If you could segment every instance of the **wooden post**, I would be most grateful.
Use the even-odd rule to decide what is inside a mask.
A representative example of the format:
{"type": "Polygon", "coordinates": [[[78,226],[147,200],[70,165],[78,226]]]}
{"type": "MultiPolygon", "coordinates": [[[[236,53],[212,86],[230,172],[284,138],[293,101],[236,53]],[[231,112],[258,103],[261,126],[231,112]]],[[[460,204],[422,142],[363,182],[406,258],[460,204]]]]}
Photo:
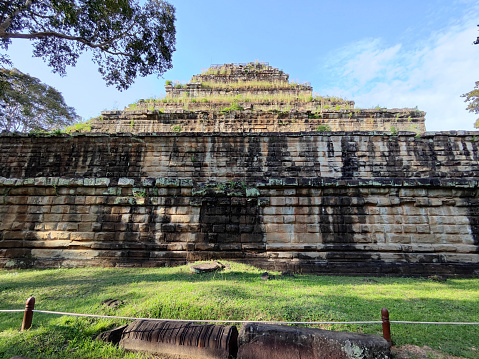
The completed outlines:
{"type": "Polygon", "coordinates": [[[389,317],[389,313],[387,309],[386,308],[382,308],[381,313],[382,322],[383,332],[383,338],[390,344],[392,344],[391,337],[390,324],[389,317]]]}
{"type": "Polygon", "coordinates": [[[35,302],[35,297],[31,297],[27,299],[25,309],[24,316],[22,324],[21,331],[28,330],[31,326],[33,317],[33,313],[35,302]]]}

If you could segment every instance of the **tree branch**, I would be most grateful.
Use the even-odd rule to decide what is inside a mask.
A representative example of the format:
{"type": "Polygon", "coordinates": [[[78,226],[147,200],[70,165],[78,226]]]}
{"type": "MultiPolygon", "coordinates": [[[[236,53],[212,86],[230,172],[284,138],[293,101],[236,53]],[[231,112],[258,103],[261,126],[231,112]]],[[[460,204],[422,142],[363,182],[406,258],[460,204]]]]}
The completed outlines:
{"type": "Polygon", "coordinates": [[[109,40],[99,44],[95,44],[92,42],[82,37],[72,36],[59,33],[51,31],[46,31],[44,32],[40,32],[28,34],[8,33],[0,33],[0,38],[23,39],[39,39],[47,37],[55,37],[73,41],[77,41],[82,43],[90,47],[95,48],[101,48],[103,51],[105,46],[109,45],[113,42],[122,36],[117,36],[109,40]]]}
{"type": "Polygon", "coordinates": [[[20,6],[9,15],[6,18],[0,25],[0,37],[2,37],[1,35],[5,33],[7,29],[10,25],[13,19],[16,15],[23,10],[28,8],[32,4],[33,0],[26,0],[24,6],[20,6]]]}
{"type": "MultiPolygon", "coordinates": [[[[42,15],[38,13],[34,12],[36,11],[31,11],[31,13],[33,16],[45,19],[49,19],[51,16],[47,15],[42,15]]],[[[33,17],[32,18],[33,20],[33,17]]]]}
{"type": "Polygon", "coordinates": [[[32,39],[39,39],[47,37],[55,37],[73,41],[77,41],[86,45],[92,48],[99,48],[104,51],[113,55],[127,55],[126,53],[120,52],[113,52],[109,51],[106,47],[127,34],[134,26],[134,21],[130,26],[130,27],[121,33],[114,37],[102,43],[96,44],[82,37],[76,36],[72,36],[52,31],[46,31],[27,34],[11,33],[2,32],[0,28],[0,38],[5,38],[32,39]]]}

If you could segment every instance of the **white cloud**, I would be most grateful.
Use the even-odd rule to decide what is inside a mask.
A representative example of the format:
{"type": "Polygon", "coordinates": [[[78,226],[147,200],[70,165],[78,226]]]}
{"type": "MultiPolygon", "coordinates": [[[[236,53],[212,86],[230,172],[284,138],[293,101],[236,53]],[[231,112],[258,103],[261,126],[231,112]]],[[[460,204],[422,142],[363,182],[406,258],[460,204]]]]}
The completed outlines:
{"type": "Polygon", "coordinates": [[[330,55],[325,70],[330,78],[330,83],[334,85],[320,91],[324,93],[339,94],[356,101],[356,107],[370,108],[378,105],[391,108],[398,107],[417,107],[427,112],[426,125],[428,130],[472,129],[476,116],[465,110],[466,105],[460,95],[473,89],[475,81],[479,80],[479,45],[475,46],[471,44],[477,36],[476,23],[471,19],[462,19],[462,24],[454,24],[433,35],[419,44],[396,44],[386,47],[380,39],[367,39],[344,47],[334,55],[330,55]]]}
{"type": "Polygon", "coordinates": [[[355,44],[355,48],[343,52],[341,57],[337,58],[335,62],[346,61],[342,74],[343,77],[351,76],[356,80],[358,86],[364,86],[369,82],[381,77],[388,77],[391,75],[388,71],[390,66],[388,65],[396,58],[401,47],[400,44],[384,49],[379,48],[379,39],[374,39],[370,41],[365,40],[355,44]],[[357,53],[356,57],[350,58],[350,52],[357,53]],[[360,72],[357,71],[358,68],[362,68],[360,72]]]}

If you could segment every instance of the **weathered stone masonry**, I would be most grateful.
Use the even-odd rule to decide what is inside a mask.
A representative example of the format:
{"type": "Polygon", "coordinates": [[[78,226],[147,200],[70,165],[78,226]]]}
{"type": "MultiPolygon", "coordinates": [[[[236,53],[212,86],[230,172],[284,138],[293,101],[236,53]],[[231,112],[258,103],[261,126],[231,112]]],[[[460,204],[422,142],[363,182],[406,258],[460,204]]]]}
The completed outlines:
{"type": "Polygon", "coordinates": [[[314,133],[223,134],[141,134],[53,136],[2,135],[0,141],[0,267],[33,266],[40,267],[101,265],[134,266],[155,266],[179,264],[191,260],[216,258],[247,262],[264,268],[335,274],[454,274],[471,275],[479,271],[478,143],[473,132],[425,133],[420,138],[405,132],[395,136],[385,133],[348,132],[314,133]]]}
{"type": "Polygon", "coordinates": [[[159,99],[142,99],[122,110],[103,111],[101,116],[89,121],[89,132],[102,133],[113,133],[126,132],[134,134],[160,132],[207,132],[254,133],[277,132],[285,133],[319,131],[412,131],[418,133],[426,132],[425,113],[415,108],[390,109],[378,107],[374,109],[355,109],[355,102],[329,96],[323,97],[313,92],[309,84],[290,83],[288,74],[265,63],[250,63],[246,64],[232,64],[214,65],[200,74],[193,76],[190,82],[184,85],[167,82],[165,89],[167,96],[159,99]]]}

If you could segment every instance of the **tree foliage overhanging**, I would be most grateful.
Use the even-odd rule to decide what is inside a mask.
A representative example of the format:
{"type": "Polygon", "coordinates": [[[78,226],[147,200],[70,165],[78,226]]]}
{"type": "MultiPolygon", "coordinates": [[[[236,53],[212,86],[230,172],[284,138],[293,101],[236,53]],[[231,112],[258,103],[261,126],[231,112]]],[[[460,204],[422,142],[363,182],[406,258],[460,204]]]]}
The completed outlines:
{"type": "Polygon", "coordinates": [[[175,50],[175,7],[162,0],[149,0],[142,6],[135,0],[0,0],[0,47],[7,51],[12,39],[28,39],[33,41],[34,56],[43,58],[55,72],[65,75],[67,65],[74,66],[80,54],[89,48],[93,53],[93,60],[98,66],[99,71],[108,85],[115,85],[119,90],[127,89],[133,82],[137,76],[145,76],[155,73],[159,76],[171,67],[172,54],[175,50]]]}
{"type": "Polygon", "coordinates": [[[19,132],[42,131],[51,131],[71,124],[79,120],[79,118],[72,107],[66,105],[62,95],[56,89],[45,84],[36,78],[23,73],[15,69],[10,70],[4,69],[0,69],[0,75],[2,78],[3,90],[0,99],[0,131],[19,132]]]}

